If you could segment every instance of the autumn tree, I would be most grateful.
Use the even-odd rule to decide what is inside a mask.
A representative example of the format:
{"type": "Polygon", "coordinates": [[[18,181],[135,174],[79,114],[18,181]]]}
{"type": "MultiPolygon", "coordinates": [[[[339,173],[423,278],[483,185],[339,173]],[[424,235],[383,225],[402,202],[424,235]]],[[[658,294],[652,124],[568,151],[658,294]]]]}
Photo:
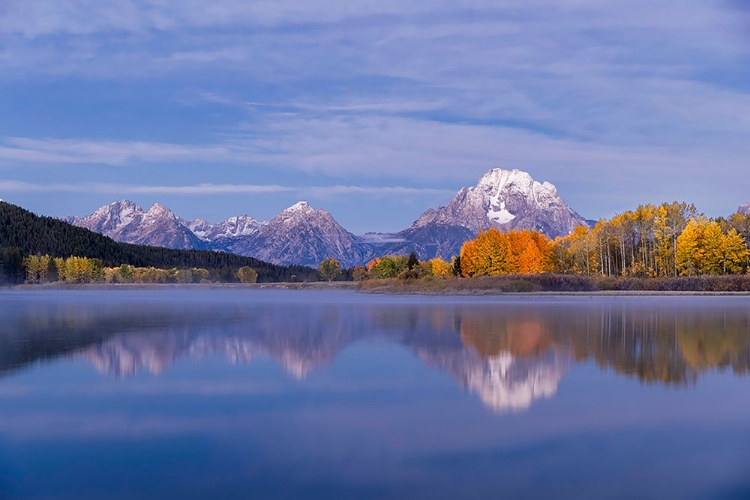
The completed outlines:
{"type": "Polygon", "coordinates": [[[470,240],[464,243],[460,253],[462,274],[467,277],[488,275],[507,274],[509,254],[509,242],[499,230],[492,228],[487,231],[480,232],[474,240],[470,240]]]}
{"type": "Polygon", "coordinates": [[[428,264],[431,270],[431,275],[438,277],[449,277],[452,273],[452,264],[439,258],[429,259],[428,264]]]}
{"type": "Polygon", "coordinates": [[[27,274],[27,283],[46,283],[48,280],[48,271],[52,260],[49,255],[37,256],[31,255],[24,259],[24,264],[27,274]]]}
{"type": "Polygon", "coordinates": [[[688,221],[697,216],[697,211],[694,205],[685,203],[680,203],[676,202],[662,204],[654,211],[654,235],[656,251],[656,267],[658,276],[676,276],[678,272],[676,260],[677,248],[676,241],[687,225],[688,221]]]}
{"type": "Polygon", "coordinates": [[[550,252],[554,257],[556,272],[563,273],[583,274],[588,275],[596,273],[598,268],[598,251],[595,242],[598,235],[586,226],[579,226],[569,235],[557,239],[554,246],[554,252],[550,252]]]}
{"type": "Polygon", "coordinates": [[[240,281],[242,283],[248,284],[257,282],[258,274],[254,269],[248,266],[242,266],[237,272],[237,277],[240,281]]]}
{"type": "Polygon", "coordinates": [[[134,278],[134,274],[131,266],[126,264],[122,264],[119,268],[117,275],[118,281],[123,283],[127,283],[132,282],[134,278]]]}
{"type": "Polygon", "coordinates": [[[735,229],[730,229],[726,234],[722,230],[721,225],[717,222],[702,218],[700,219],[691,219],[677,239],[676,254],[678,271],[681,275],[730,274],[741,273],[746,266],[750,251],[744,240],[735,229]]]}
{"type": "Polygon", "coordinates": [[[332,281],[340,274],[341,268],[339,261],[333,258],[329,258],[322,261],[319,266],[318,271],[323,279],[328,281],[332,281]]]}
{"type": "Polygon", "coordinates": [[[466,242],[461,249],[461,266],[464,276],[473,276],[511,274],[534,274],[552,271],[552,256],[553,244],[548,238],[540,233],[529,230],[512,231],[505,233],[493,228],[487,231],[482,232],[473,240],[466,242]]]}
{"type": "Polygon", "coordinates": [[[703,230],[695,220],[691,220],[677,239],[676,252],[676,263],[679,274],[686,276],[698,275],[703,259],[702,236],[703,230]]]}
{"type": "Polygon", "coordinates": [[[363,266],[358,266],[353,269],[352,276],[354,281],[363,281],[368,278],[367,277],[367,269],[363,266]]]}
{"type": "MultiPolygon", "coordinates": [[[[196,283],[200,283],[209,281],[210,272],[206,269],[202,268],[194,268],[190,271],[192,271],[193,277],[193,281],[196,283]]],[[[256,280],[257,282],[257,275],[256,280]]]]}
{"type": "Polygon", "coordinates": [[[383,279],[396,278],[403,272],[408,269],[408,259],[406,256],[398,255],[387,255],[370,261],[367,266],[369,270],[369,277],[377,279],[383,279]]]}

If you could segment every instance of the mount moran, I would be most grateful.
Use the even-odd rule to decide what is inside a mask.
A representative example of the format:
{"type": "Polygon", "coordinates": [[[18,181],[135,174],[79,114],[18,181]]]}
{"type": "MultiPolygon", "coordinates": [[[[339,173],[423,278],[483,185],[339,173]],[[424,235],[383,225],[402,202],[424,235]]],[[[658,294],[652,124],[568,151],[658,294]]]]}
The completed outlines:
{"type": "Polygon", "coordinates": [[[563,201],[552,184],[536,182],[526,171],[494,169],[487,172],[475,186],[461,189],[446,206],[427,210],[407,229],[393,234],[373,233],[358,237],[344,229],[327,211],[313,208],[303,201],[287,208],[269,222],[260,222],[246,215],[234,217],[213,225],[202,219],[188,221],[179,217],[162,205],[156,203],[146,211],[131,201],[120,201],[100,208],[86,217],[65,217],[65,221],[103,234],[121,242],[184,249],[209,249],[226,251],[282,265],[298,264],[316,266],[329,256],[339,260],[344,267],[361,265],[374,257],[389,254],[407,254],[413,251],[422,259],[437,257],[448,259],[458,254],[463,243],[484,229],[495,228],[505,231],[515,229],[533,229],[553,237],[569,234],[577,227],[589,223],[563,201]]]}

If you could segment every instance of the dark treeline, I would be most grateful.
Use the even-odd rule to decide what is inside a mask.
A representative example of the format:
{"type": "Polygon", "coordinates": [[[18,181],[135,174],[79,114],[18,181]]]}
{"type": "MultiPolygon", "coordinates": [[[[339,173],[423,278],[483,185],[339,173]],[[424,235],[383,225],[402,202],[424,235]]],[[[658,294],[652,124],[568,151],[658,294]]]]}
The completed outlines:
{"type": "Polygon", "coordinates": [[[46,255],[64,258],[74,256],[99,259],[103,266],[116,267],[123,264],[143,268],[152,267],[164,269],[186,269],[199,268],[209,270],[216,281],[237,282],[237,271],[243,267],[252,267],[258,274],[258,282],[291,281],[317,281],[319,277],[316,270],[302,266],[278,266],[252,258],[228,253],[202,250],[179,250],[119,243],[107,237],[83,228],[76,227],[51,217],[41,217],[17,206],[0,201],[0,282],[11,283],[22,283],[26,275],[23,262],[25,255],[46,255]]]}

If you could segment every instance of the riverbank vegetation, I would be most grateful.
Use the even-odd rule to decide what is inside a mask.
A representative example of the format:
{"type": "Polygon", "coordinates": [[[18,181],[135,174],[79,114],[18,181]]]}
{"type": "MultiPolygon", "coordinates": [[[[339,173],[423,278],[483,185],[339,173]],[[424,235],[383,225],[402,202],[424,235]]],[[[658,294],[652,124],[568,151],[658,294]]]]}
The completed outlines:
{"type": "Polygon", "coordinates": [[[364,266],[343,270],[335,259],[325,259],[317,270],[299,266],[277,266],[246,257],[211,251],[174,250],[117,243],[106,237],[50,218],[38,217],[18,207],[0,202],[0,283],[108,283],[303,282],[324,279],[330,281],[359,281],[363,290],[392,289],[441,293],[490,290],[502,292],[586,291],[700,291],[741,292],[750,291],[750,215],[738,213],[728,218],[710,219],[698,213],[693,205],[675,202],[659,205],[644,205],[589,227],[581,226],[570,234],[553,240],[536,231],[526,230],[503,232],[491,229],[464,243],[460,253],[449,261],[438,258],[420,261],[417,255],[387,255],[374,258],[364,266]]]}
{"type": "Polygon", "coordinates": [[[353,271],[354,280],[362,281],[362,290],[419,291],[441,293],[461,293],[470,291],[529,292],[558,291],[687,291],[750,292],[750,215],[738,213],[728,218],[710,219],[698,213],[694,206],[676,202],[659,205],[644,205],[589,227],[581,226],[569,235],[553,240],[536,231],[526,230],[503,232],[491,228],[464,244],[459,255],[453,257],[451,262],[435,259],[420,263],[416,255],[380,257],[353,271]]]}
{"type": "MultiPolygon", "coordinates": [[[[53,258],[48,255],[38,256],[32,256],[25,257],[23,264],[26,272],[25,283],[30,284],[42,284],[55,283],[78,284],[114,283],[123,284],[131,283],[136,284],[181,284],[227,282],[219,273],[202,268],[180,269],[176,268],[166,269],[151,267],[137,267],[124,264],[117,267],[103,267],[101,259],[91,259],[83,257],[53,258]]],[[[238,270],[235,277],[231,282],[252,283],[257,282],[258,273],[250,267],[243,267],[238,270]]]]}

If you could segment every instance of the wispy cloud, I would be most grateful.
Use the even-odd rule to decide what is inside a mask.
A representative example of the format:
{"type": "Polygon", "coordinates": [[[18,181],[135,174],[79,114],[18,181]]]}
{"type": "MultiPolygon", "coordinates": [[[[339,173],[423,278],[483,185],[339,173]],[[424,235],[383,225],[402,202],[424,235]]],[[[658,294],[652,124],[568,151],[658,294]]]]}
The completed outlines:
{"type": "Polygon", "coordinates": [[[308,186],[257,185],[249,184],[204,184],[175,186],[165,185],[144,185],[88,182],[76,183],[51,183],[47,184],[8,180],[0,180],[0,192],[66,192],[71,193],[120,194],[203,195],[234,194],[259,194],[292,193],[321,197],[336,195],[359,195],[379,197],[398,197],[406,195],[421,196],[447,195],[452,194],[451,190],[431,188],[418,188],[403,186],[356,186],[352,185],[308,186]]]}
{"type": "Polygon", "coordinates": [[[744,198],[742,182],[723,187],[722,179],[743,177],[750,154],[750,94],[746,84],[750,57],[747,14],[735,0],[675,2],[671,0],[578,0],[570,2],[531,0],[443,2],[390,0],[350,2],[336,0],[212,1],[115,0],[97,3],[86,0],[6,0],[0,4],[0,83],[61,78],[97,82],[135,82],[169,87],[186,104],[199,102],[232,120],[215,125],[210,134],[182,141],[173,134],[156,135],[151,141],[130,141],[123,130],[101,132],[112,140],[25,137],[0,140],[0,165],[104,165],[133,168],[190,163],[213,166],[246,165],[273,171],[280,186],[296,171],[336,177],[344,188],[385,176],[395,184],[430,183],[468,185],[488,167],[520,168],[575,191],[568,199],[581,211],[606,214],[640,194],[661,198],[694,196],[697,202],[719,206],[726,197],[744,198]],[[612,195],[592,194],[617,185],[612,195]]]}
{"type": "Polygon", "coordinates": [[[236,153],[227,145],[186,145],[166,143],[135,141],[98,141],[82,139],[28,138],[9,138],[4,141],[5,145],[0,147],[0,161],[4,160],[45,163],[64,163],[121,165],[140,162],[165,162],[183,160],[207,162],[230,158],[236,153]]]}

